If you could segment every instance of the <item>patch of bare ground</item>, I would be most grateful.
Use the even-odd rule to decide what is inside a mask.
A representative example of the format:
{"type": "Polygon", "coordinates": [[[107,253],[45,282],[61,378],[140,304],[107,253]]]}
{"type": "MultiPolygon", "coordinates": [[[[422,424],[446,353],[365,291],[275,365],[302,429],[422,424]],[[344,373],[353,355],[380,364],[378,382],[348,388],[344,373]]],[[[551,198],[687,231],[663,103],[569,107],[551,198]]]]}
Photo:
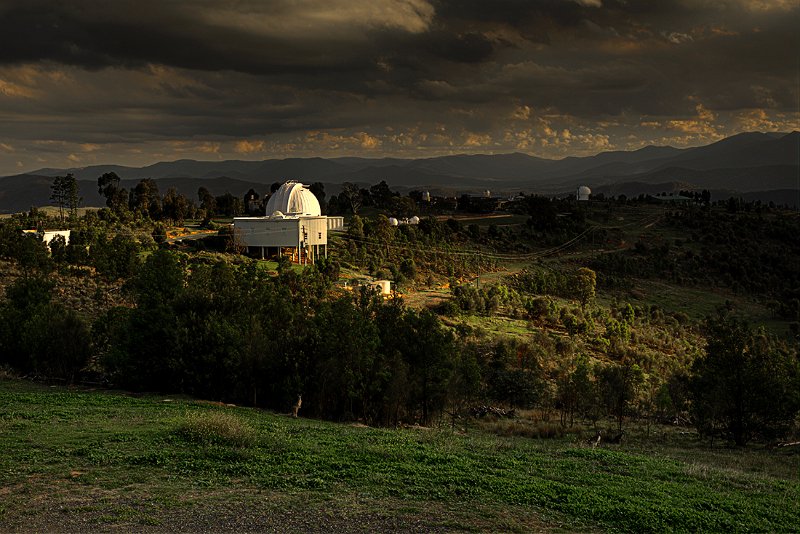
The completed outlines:
{"type": "Polygon", "coordinates": [[[0,532],[238,532],[325,533],[400,532],[541,532],[563,530],[564,526],[553,520],[547,521],[523,507],[490,508],[472,502],[450,503],[420,502],[373,498],[369,496],[348,494],[326,495],[283,493],[247,487],[219,490],[195,490],[177,495],[150,495],[145,488],[133,487],[111,490],[84,486],[72,479],[48,484],[40,480],[31,480],[26,484],[4,489],[3,496],[11,506],[0,517],[0,532]]]}

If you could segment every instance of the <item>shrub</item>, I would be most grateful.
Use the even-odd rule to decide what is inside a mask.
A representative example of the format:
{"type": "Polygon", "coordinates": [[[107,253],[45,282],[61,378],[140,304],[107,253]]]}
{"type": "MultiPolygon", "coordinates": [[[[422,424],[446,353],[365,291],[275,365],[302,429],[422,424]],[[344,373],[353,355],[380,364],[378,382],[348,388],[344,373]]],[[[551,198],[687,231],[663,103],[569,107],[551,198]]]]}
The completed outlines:
{"type": "Polygon", "coordinates": [[[235,415],[223,412],[191,412],[186,414],[186,419],[180,425],[177,434],[184,439],[191,442],[205,444],[217,444],[244,447],[250,447],[255,441],[256,433],[254,429],[235,415]]]}

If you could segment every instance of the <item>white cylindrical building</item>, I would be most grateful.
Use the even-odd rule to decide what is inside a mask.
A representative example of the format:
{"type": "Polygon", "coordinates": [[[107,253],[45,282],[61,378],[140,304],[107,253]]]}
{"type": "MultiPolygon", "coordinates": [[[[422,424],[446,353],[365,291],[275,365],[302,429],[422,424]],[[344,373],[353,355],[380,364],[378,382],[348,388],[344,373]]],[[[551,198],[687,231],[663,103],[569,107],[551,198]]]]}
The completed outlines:
{"type": "Polygon", "coordinates": [[[590,197],[591,193],[591,189],[586,186],[580,186],[577,190],[576,199],[580,201],[588,201],[590,197]]]}

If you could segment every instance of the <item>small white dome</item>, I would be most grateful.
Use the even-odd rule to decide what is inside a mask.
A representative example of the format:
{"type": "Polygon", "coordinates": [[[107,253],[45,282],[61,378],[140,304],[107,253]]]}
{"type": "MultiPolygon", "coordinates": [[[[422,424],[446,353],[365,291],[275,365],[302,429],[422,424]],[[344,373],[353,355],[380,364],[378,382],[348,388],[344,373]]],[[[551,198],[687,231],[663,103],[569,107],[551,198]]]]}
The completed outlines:
{"type": "Polygon", "coordinates": [[[398,226],[399,222],[397,218],[391,217],[388,219],[391,226],[398,226]]]}
{"type": "Polygon", "coordinates": [[[409,224],[410,224],[414,225],[419,224],[420,220],[418,216],[414,216],[409,219],[409,224]]]}
{"type": "Polygon", "coordinates": [[[270,215],[271,220],[272,219],[283,219],[286,217],[285,216],[281,211],[277,210],[270,215]]]}
{"type": "Polygon", "coordinates": [[[577,192],[576,196],[577,200],[588,200],[590,195],[591,195],[591,190],[589,187],[585,186],[580,186],[577,191],[577,192]]]}
{"type": "Polygon", "coordinates": [[[314,194],[300,182],[290,181],[283,184],[269,199],[266,208],[266,213],[272,213],[279,211],[286,215],[292,216],[296,215],[317,216],[321,216],[321,209],[318,201],[314,194]]]}

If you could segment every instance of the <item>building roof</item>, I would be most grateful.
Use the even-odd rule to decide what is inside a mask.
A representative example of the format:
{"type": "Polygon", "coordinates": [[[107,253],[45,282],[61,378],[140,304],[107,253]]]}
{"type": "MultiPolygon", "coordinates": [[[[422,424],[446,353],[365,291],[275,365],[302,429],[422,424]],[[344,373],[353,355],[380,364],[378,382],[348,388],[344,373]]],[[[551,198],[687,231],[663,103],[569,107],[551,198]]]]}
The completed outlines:
{"type": "Polygon", "coordinates": [[[307,215],[308,216],[321,216],[321,209],[318,201],[313,193],[300,182],[290,181],[285,183],[270,197],[266,207],[266,214],[270,215],[277,211],[287,216],[307,215]]]}

